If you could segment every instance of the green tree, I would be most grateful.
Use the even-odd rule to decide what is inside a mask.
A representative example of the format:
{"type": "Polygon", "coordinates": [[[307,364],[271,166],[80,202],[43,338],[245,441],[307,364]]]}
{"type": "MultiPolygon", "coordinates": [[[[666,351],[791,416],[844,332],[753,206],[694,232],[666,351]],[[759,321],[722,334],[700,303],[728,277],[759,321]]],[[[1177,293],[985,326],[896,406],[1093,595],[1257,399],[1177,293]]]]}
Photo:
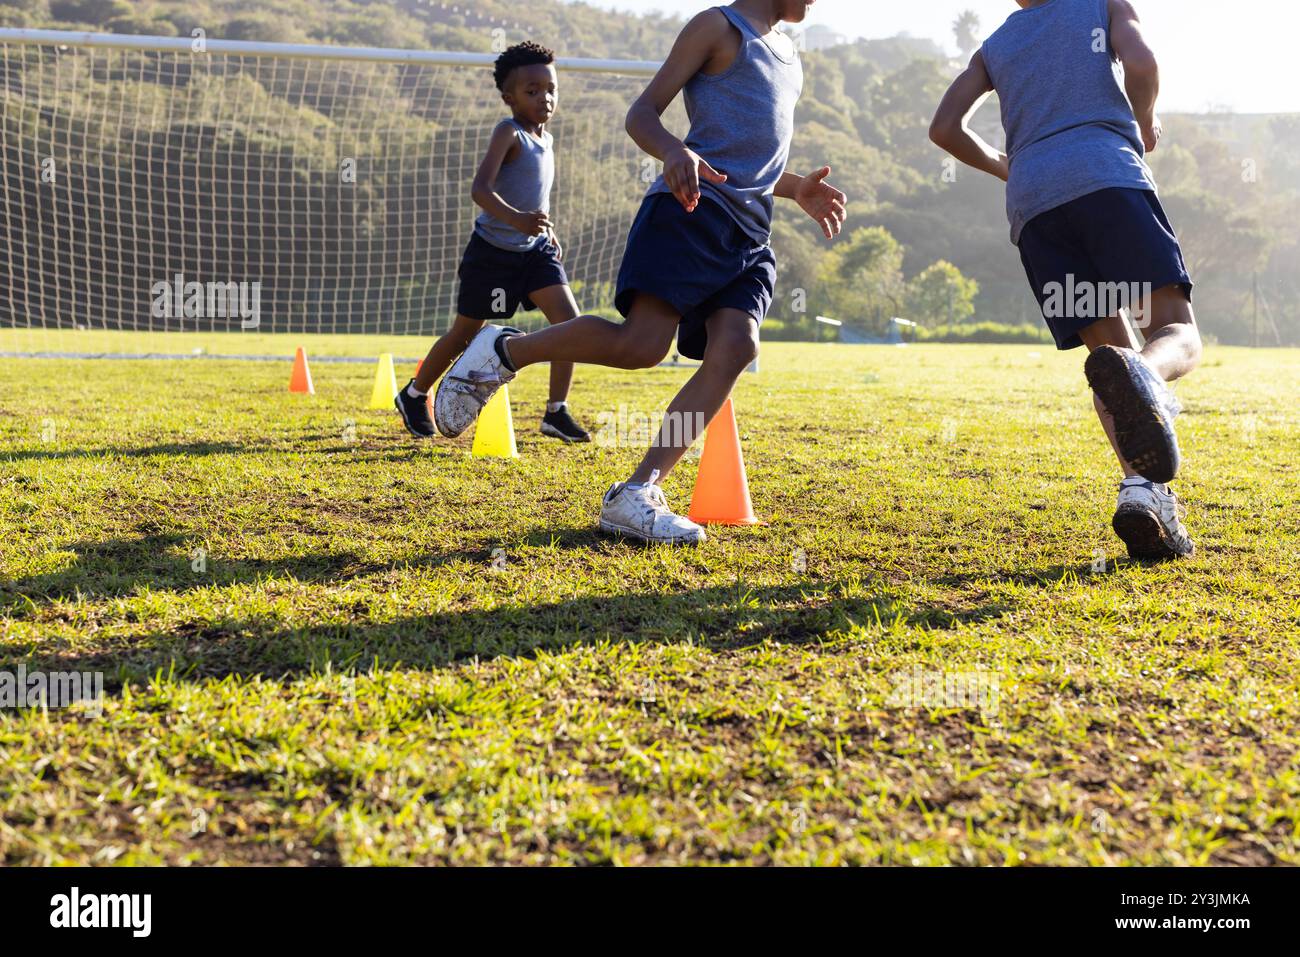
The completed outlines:
{"type": "Polygon", "coordinates": [[[951,324],[960,323],[972,317],[975,312],[974,300],[979,291],[979,282],[964,276],[958,268],[949,262],[941,260],[933,264],[916,276],[907,284],[906,302],[909,318],[924,324],[951,324]]]}
{"type": "Polygon", "coordinates": [[[305,33],[288,17],[259,13],[232,18],[217,35],[224,39],[243,41],[278,42],[283,43],[304,42],[307,38],[305,33]]]}
{"type": "Polygon", "coordinates": [[[132,16],[135,12],[132,4],[124,0],[54,0],[50,6],[52,16],[60,20],[99,25],[105,24],[112,20],[132,16]]]}
{"type": "Polygon", "coordinates": [[[904,292],[902,265],[904,249],[882,226],[857,229],[829,253],[823,261],[820,276],[819,295],[812,301],[824,302],[831,317],[882,332],[891,315],[896,315],[901,306],[904,292]]]}
{"type": "Polygon", "coordinates": [[[21,11],[34,17],[49,17],[49,8],[47,0],[0,0],[0,10],[8,9],[21,11]]]}
{"type": "Polygon", "coordinates": [[[980,19],[974,11],[969,9],[962,12],[954,22],[953,29],[957,42],[958,47],[964,60],[969,60],[979,46],[980,19]]]}

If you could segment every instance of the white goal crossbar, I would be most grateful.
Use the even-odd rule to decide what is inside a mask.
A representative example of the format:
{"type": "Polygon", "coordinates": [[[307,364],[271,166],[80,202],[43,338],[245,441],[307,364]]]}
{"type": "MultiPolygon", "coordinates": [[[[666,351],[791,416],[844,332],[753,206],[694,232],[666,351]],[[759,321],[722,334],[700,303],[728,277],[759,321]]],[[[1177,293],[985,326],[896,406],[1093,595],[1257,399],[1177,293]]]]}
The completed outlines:
{"type": "MultiPolygon", "coordinates": [[[[492,66],[498,55],[458,52],[237,41],[203,38],[202,44],[207,53],[298,59],[451,66],[492,66]]],[[[0,43],[6,43],[193,54],[198,38],[105,34],[88,32],[8,28],[0,28],[0,43]]],[[[652,77],[661,66],[660,62],[608,59],[556,58],[556,68],[571,72],[616,74],[652,77]]]]}

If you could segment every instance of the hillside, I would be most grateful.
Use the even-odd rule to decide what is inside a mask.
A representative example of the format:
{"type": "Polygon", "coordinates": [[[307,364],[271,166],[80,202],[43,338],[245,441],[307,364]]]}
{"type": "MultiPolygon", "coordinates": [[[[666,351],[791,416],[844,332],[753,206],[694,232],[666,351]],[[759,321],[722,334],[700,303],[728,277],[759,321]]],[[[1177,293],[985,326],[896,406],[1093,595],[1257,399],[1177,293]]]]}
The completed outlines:
{"type": "MultiPolygon", "coordinates": [[[[830,310],[867,328],[879,328],[889,315],[902,313],[929,325],[955,320],[1038,323],[1015,250],[1009,245],[1000,184],[963,169],[951,183],[941,155],[926,139],[929,117],[956,66],[923,42],[901,38],[840,45],[805,54],[808,80],[792,164],[802,170],[828,162],[853,202],[847,236],[832,250],[798,214],[782,209],[773,240],[784,265],[775,316],[793,329],[807,325],[808,315],[791,311],[792,291],[806,289],[816,311],[830,310]]],[[[1212,116],[1167,116],[1168,144],[1152,158],[1168,210],[1181,233],[1198,285],[1197,308],[1208,334],[1224,342],[1300,342],[1300,117],[1212,116]],[[1258,309],[1252,293],[1256,280],[1262,295],[1258,309]]],[[[212,37],[418,48],[488,51],[500,40],[537,39],[567,56],[654,59],[664,56],[681,24],[671,17],[634,17],[555,0],[536,0],[527,6],[490,0],[464,5],[407,1],[362,3],[345,0],[154,0],[0,0],[0,24],[187,36],[198,25],[212,37]]],[[[621,126],[621,101],[604,100],[610,127],[621,126]]],[[[980,121],[996,130],[996,106],[990,103],[980,121]]]]}

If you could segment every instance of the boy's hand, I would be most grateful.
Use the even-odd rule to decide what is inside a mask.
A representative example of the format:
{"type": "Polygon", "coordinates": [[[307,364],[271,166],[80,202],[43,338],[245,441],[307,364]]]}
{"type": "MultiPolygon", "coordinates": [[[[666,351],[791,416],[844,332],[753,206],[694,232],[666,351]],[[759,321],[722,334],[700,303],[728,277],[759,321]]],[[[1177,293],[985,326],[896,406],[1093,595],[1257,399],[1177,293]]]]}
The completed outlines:
{"type": "Polygon", "coordinates": [[[1156,150],[1159,143],[1163,135],[1163,127],[1159,117],[1153,117],[1151,123],[1142,125],[1142,137],[1146,152],[1150,153],[1156,150]]]}
{"type": "Polygon", "coordinates": [[[665,182],[679,202],[689,214],[698,207],[701,197],[700,180],[715,184],[721,184],[727,182],[727,176],[715,170],[697,154],[684,146],[664,156],[664,174],[665,182]]]}
{"type": "Polygon", "coordinates": [[[549,232],[554,228],[547,213],[540,211],[521,213],[512,218],[511,225],[520,232],[529,237],[536,237],[549,232]]]}
{"type": "Polygon", "coordinates": [[[843,192],[825,182],[832,169],[828,166],[802,178],[795,191],[793,198],[808,215],[820,224],[827,239],[833,239],[840,233],[846,218],[846,209],[847,197],[843,192]]]}

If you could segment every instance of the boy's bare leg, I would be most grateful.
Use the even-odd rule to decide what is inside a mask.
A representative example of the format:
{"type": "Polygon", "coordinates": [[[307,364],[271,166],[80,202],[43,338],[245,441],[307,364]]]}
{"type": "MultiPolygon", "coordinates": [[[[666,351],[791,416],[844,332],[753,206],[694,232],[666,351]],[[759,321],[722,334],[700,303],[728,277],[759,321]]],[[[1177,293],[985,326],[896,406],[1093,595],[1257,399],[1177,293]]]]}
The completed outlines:
{"type": "MultiPolygon", "coordinates": [[[[1116,533],[1125,544],[1131,557],[1141,560],[1166,560],[1193,555],[1196,547],[1183,524],[1178,498],[1168,486],[1146,481],[1141,472],[1130,465],[1121,449],[1114,420],[1099,397],[1094,395],[1096,409],[1125,474],[1112,524],[1116,533]]],[[[1147,365],[1165,381],[1171,381],[1190,373],[1200,361],[1202,348],[1191,305],[1180,287],[1174,285],[1155,292],[1141,323],[1145,344],[1139,351],[1147,365]]],[[[1105,346],[1134,349],[1136,344],[1126,321],[1121,317],[1113,317],[1094,324],[1083,331],[1081,336],[1091,353],[1105,346]]]]}
{"type": "Polygon", "coordinates": [[[584,315],[527,335],[510,338],[505,345],[505,352],[517,370],[539,362],[577,362],[623,369],[653,368],[666,356],[682,317],[668,302],[651,295],[641,294],[636,299],[625,322],[615,323],[596,316],[584,315]]]}
{"type": "MultiPolygon", "coordinates": [[[[1159,375],[1167,381],[1174,381],[1194,371],[1202,356],[1202,345],[1192,306],[1179,286],[1169,286],[1156,291],[1147,310],[1147,321],[1143,330],[1145,345],[1139,349],[1128,323],[1122,316],[1116,316],[1097,322],[1083,330],[1080,335],[1089,351],[1108,345],[1137,350],[1159,375]]],[[[1119,449],[1113,417],[1095,395],[1094,402],[1100,421],[1128,479],[1138,474],[1125,460],[1119,449]]]]}
{"type": "Polygon", "coordinates": [[[1146,361],[1168,382],[1175,381],[1193,372],[1200,363],[1203,348],[1192,305],[1180,286],[1174,285],[1155,291],[1148,311],[1150,322],[1143,326],[1145,344],[1140,351],[1146,361]]]}
{"type": "MultiPolygon", "coordinates": [[[[1126,318],[1117,315],[1095,323],[1079,332],[1089,352],[1106,345],[1122,348],[1139,349],[1126,318]]],[[[1106,435],[1124,472],[1126,478],[1134,477],[1137,473],[1127,462],[1120,450],[1116,435],[1116,429],[1113,417],[1106,409],[1100,398],[1093,394],[1094,406],[1106,435]]]]}
{"type": "Polygon", "coordinates": [[[414,380],[415,387],[419,392],[428,393],[460,354],[465,350],[469,343],[483,326],[483,322],[458,315],[449,331],[437,340],[431,348],[414,380]]]}
{"type": "MultiPolygon", "coordinates": [[[[571,289],[568,285],[560,284],[530,293],[529,297],[544,314],[551,325],[556,325],[576,319],[580,315],[579,310],[571,289]]],[[[550,384],[549,401],[553,403],[567,401],[574,374],[574,366],[572,362],[551,362],[550,367],[550,384]]]]}
{"type": "Polygon", "coordinates": [[[710,423],[732,391],[737,380],[758,355],[759,344],[758,325],[752,316],[739,310],[723,309],[711,316],[707,321],[708,341],[702,365],[675,397],[669,406],[657,438],[628,482],[647,483],[656,471],[664,478],[673,469],[690,446],[710,423]]]}
{"type": "MultiPolygon", "coordinates": [[[[720,409],[744,369],[752,363],[758,352],[758,325],[751,315],[729,309],[717,312],[707,321],[708,344],[702,366],[680,391],[669,406],[657,438],[630,479],[631,483],[646,483],[656,470],[665,477],[720,409]]],[[[507,341],[506,352],[517,369],[542,361],[564,359],[629,369],[652,367],[662,360],[671,345],[681,317],[670,304],[651,295],[639,295],[626,322],[620,325],[590,315],[507,341]]]]}

